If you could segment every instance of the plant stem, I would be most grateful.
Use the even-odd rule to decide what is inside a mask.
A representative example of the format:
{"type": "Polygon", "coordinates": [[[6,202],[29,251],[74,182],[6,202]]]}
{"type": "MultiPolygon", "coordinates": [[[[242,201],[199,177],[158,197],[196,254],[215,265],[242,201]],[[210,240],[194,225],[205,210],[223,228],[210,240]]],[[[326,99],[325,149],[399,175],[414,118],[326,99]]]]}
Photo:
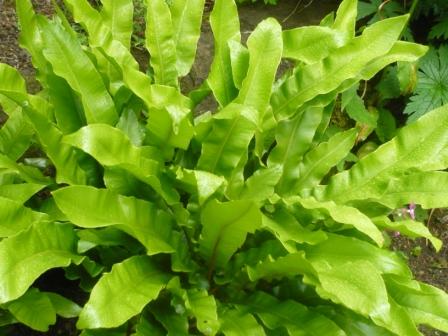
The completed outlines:
{"type": "Polygon", "coordinates": [[[413,3],[412,1],[411,7],[409,11],[410,16],[409,21],[412,19],[414,13],[417,6],[419,2],[419,0],[413,0],[413,3]]]}

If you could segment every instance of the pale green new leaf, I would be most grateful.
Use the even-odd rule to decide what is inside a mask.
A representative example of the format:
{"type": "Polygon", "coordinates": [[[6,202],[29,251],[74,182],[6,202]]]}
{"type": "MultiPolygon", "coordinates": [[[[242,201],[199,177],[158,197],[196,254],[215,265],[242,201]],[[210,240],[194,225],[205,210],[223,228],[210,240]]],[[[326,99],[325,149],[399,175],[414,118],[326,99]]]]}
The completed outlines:
{"type": "Polygon", "coordinates": [[[47,295],[41,292],[36,289],[32,288],[19,298],[18,299],[7,304],[6,307],[18,321],[32,328],[32,329],[44,332],[48,330],[49,326],[56,322],[56,312],[51,301],[47,295]]]}
{"type": "Polygon", "coordinates": [[[178,84],[177,79],[178,75],[176,67],[176,47],[174,37],[174,30],[170,10],[165,0],[146,0],[147,5],[146,18],[146,47],[150,54],[150,64],[154,71],[155,83],[164,85],[177,86],[178,84]]]}
{"type": "Polygon", "coordinates": [[[176,65],[178,76],[182,77],[188,74],[195,59],[196,51],[201,29],[202,17],[204,6],[204,0],[175,0],[170,6],[172,21],[174,32],[173,37],[176,48],[176,65]]]}
{"type": "Polygon", "coordinates": [[[186,306],[191,312],[196,319],[196,323],[198,330],[202,332],[205,335],[215,335],[219,328],[219,324],[217,312],[216,302],[214,296],[209,295],[206,290],[193,289],[186,291],[186,298],[187,296],[186,306]]]}
{"type": "Polygon", "coordinates": [[[78,226],[86,228],[92,228],[105,227],[115,225],[120,229],[134,237],[144,245],[150,254],[175,252],[169,242],[172,232],[172,217],[152,203],[132,197],[122,196],[106,189],[98,189],[88,186],[70,186],[57,190],[52,193],[57,205],[72,223],[78,226]],[[83,212],[78,210],[83,208],[83,212]]]}
{"type": "Polygon", "coordinates": [[[260,291],[243,303],[250,308],[250,312],[257,315],[268,328],[273,330],[279,328],[286,328],[289,335],[305,335],[338,336],[348,336],[335,322],[321,314],[308,308],[304,305],[298,302],[290,300],[284,301],[280,301],[273,297],[260,291]]]}
{"type": "MultiPolygon", "coordinates": [[[[18,233],[28,228],[34,224],[44,221],[48,217],[42,213],[36,212],[22,205],[22,202],[17,201],[9,199],[4,197],[0,197],[0,238],[8,237],[18,233]]],[[[0,189],[1,192],[1,186],[0,189]]]]}
{"type": "Polygon", "coordinates": [[[397,303],[406,309],[416,324],[423,324],[428,325],[448,333],[448,295],[441,289],[406,278],[394,276],[387,276],[385,279],[390,294],[397,303]]]}
{"type": "Polygon", "coordinates": [[[351,39],[355,36],[355,29],[357,17],[357,10],[358,0],[344,0],[339,6],[336,15],[335,20],[332,26],[333,29],[343,32],[348,35],[346,36],[351,39]]]}
{"type": "Polygon", "coordinates": [[[213,116],[213,129],[204,140],[202,146],[202,152],[198,162],[198,168],[215,174],[230,177],[242,158],[247,153],[249,144],[255,133],[257,122],[257,111],[250,107],[237,104],[231,104],[213,116]]]}
{"type": "Polygon", "coordinates": [[[252,202],[248,201],[231,201],[223,203],[213,200],[206,204],[201,214],[202,230],[200,244],[200,252],[209,262],[211,268],[224,266],[235,252],[244,242],[248,233],[253,233],[261,224],[261,213],[257,206],[252,202]]]}
{"type": "Polygon", "coordinates": [[[338,133],[330,138],[327,142],[323,142],[308,152],[298,166],[299,176],[297,180],[292,188],[291,193],[296,194],[301,192],[306,189],[316,186],[325,176],[331,169],[347,156],[355,142],[357,133],[355,129],[352,129],[347,131],[338,133]]]}
{"type": "Polygon", "coordinates": [[[4,197],[22,204],[30,198],[39,191],[45,187],[45,184],[25,183],[21,183],[19,184],[6,184],[0,185],[0,197],[4,197]]]}
{"type": "Polygon", "coordinates": [[[234,0],[215,0],[212,12],[210,16],[210,23],[214,37],[214,56],[207,82],[220,106],[225,106],[231,102],[237,95],[237,90],[233,82],[229,43],[232,40],[240,43],[241,36],[237,8],[234,0]]]}
{"type": "Polygon", "coordinates": [[[231,63],[232,73],[234,84],[236,88],[241,89],[243,81],[246,77],[248,71],[249,65],[250,55],[248,49],[239,42],[235,40],[229,40],[229,44],[231,63]]]}
{"type": "Polygon", "coordinates": [[[73,261],[78,264],[82,258],[76,255],[76,245],[77,239],[72,226],[64,224],[48,223],[40,223],[32,225],[29,229],[9,238],[5,239],[0,242],[0,259],[2,262],[0,265],[0,277],[2,281],[0,284],[0,303],[4,303],[16,299],[25,293],[34,281],[43,273],[52,268],[68,266],[73,261]]]}
{"type": "Polygon", "coordinates": [[[319,95],[325,95],[337,89],[346,81],[357,77],[361,71],[373,60],[388,53],[398,38],[409,16],[401,16],[388,19],[378,22],[364,30],[362,35],[353,39],[352,43],[346,45],[336,50],[327,58],[317,63],[308,65],[304,67],[287,80],[274,91],[271,101],[276,119],[280,120],[289,118],[295,115],[297,109],[307,102],[319,95]]]}
{"type": "Polygon", "coordinates": [[[79,329],[90,328],[110,328],[119,326],[138,313],[151,301],[157,298],[160,292],[166,285],[169,279],[169,275],[164,273],[156,267],[148,256],[134,256],[121,263],[115,264],[112,268],[111,272],[103,275],[93,289],[89,299],[81,312],[77,325],[79,329]]]}
{"type": "Polygon", "coordinates": [[[443,160],[438,159],[440,155],[444,150],[448,142],[448,134],[446,130],[448,126],[448,107],[442,107],[427,114],[415,122],[406,126],[399,131],[396,137],[381,146],[376,150],[363,158],[350,169],[333,176],[329,181],[328,185],[321,190],[316,190],[316,196],[321,199],[332,200],[339,203],[344,203],[352,200],[373,198],[382,199],[394,174],[402,175],[406,169],[414,168],[423,170],[438,169],[446,168],[443,160]]]}
{"type": "Polygon", "coordinates": [[[266,168],[261,168],[255,171],[255,173],[246,180],[244,187],[239,196],[240,199],[248,199],[253,200],[257,202],[263,202],[274,194],[276,186],[282,175],[282,171],[281,167],[276,166],[272,167],[266,168]]]}
{"type": "Polygon", "coordinates": [[[45,20],[40,20],[39,25],[42,31],[45,46],[44,53],[45,58],[50,62],[55,73],[66,80],[74,91],[79,94],[83,105],[86,118],[88,123],[98,123],[115,124],[118,119],[113,100],[109,94],[99,73],[92,62],[82,49],[78,41],[77,41],[59,25],[45,20]]]}
{"type": "Polygon", "coordinates": [[[314,26],[306,26],[283,31],[283,42],[284,46],[283,51],[283,57],[297,60],[309,64],[315,63],[327,57],[335,50],[345,45],[348,41],[346,33],[328,27],[314,26]]]}
{"type": "Polygon", "coordinates": [[[316,209],[331,217],[336,222],[352,226],[369,237],[381,247],[385,241],[381,232],[371,220],[368,216],[364,214],[356,208],[343,205],[338,205],[332,201],[320,202],[313,198],[312,197],[308,198],[293,197],[286,200],[287,203],[292,204],[296,202],[303,206],[305,209],[309,209],[311,210],[316,209]]]}
{"type": "Polygon", "coordinates": [[[105,25],[109,26],[111,32],[114,39],[120,42],[128,49],[130,49],[130,45],[133,26],[133,10],[134,8],[132,0],[102,0],[103,8],[102,6],[101,14],[105,25]]]}
{"type": "Polygon", "coordinates": [[[422,237],[426,238],[431,242],[437,252],[442,248],[442,241],[431,234],[428,228],[422,223],[412,220],[408,220],[394,221],[390,220],[387,216],[383,216],[385,217],[374,218],[373,221],[379,228],[392,230],[403,234],[409,237],[414,238],[422,237]]]}
{"type": "Polygon", "coordinates": [[[283,44],[281,33],[281,26],[275,19],[270,18],[260,22],[248,39],[247,44],[249,52],[249,65],[246,76],[242,83],[240,91],[235,101],[236,102],[246,106],[250,106],[257,110],[261,118],[269,104],[272,87],[280,60],[281,60],[283,44]]]}

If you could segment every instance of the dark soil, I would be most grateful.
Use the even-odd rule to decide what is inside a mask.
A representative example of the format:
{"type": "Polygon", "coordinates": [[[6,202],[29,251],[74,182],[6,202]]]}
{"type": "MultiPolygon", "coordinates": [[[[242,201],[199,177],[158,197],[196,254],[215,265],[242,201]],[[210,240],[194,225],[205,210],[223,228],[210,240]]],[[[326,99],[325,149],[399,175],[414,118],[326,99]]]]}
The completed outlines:
{"type": "MultiPolygon", "coordinates": [[[[431,245],[424,239],[411,240],[401,236],[392,238],[392,248],[403,253],[407,258],[416,278],[420,280],[448,291],[448,214],[447,210],[435,209],[432,214],[429,224],[430,230],[444,242],[444,246],[440,252],[436,253],[431,245]]],[[[309,6],[297,5],[298,1],[288,0],[283,0],[280,5],[271,7],[260,4],[245,6],[240,9],[240,14],[243,38],[245,40],[258,22],[269,16],[276,17],[282,24],[284,28],[289,28],[309,24],[317,24],[323,16],[336,8],[338,0],[321,0],[311,1],[309,6]]],[[[0,0],[0,62],[8,64],[18,69],[27,80],[28,90],[33,93],[38,91],[40,87],[34,78],[35,72],[28,55],[18,45],[18,33],[13,0],[0,0]]],[[[208,73],[213,54],[213,36],[208,22],[204,20],[203,31],[199,44],[198,52],[195,64],[190,75],[183,79],[183,86],[189,89],[200,85],[208,73]]],[[[39,333],[18,325],[5,335],[17,336],[58,335],[71,336],[76,335],[74,321],[59,319],[55,326],[45,333],[39,333]]],[[[51,13],[51,0],[34,0],[37,10],[46,15],[51,13]]],[[[144,49],[136,48],[134,54],[141,64],[142,68],[146,68],[148,56],[144,49]]],[[[426,335],[441,336],[448,334],[426,329],[422,329],[426,335]]],[[[202,108],[213,109],[215,103],[211,101],[202,108]]],[[[6,120],[6,116],[0,111],[0,126],[6,120]]],[[[310,1],[304,1],[305,5],[310,1]]]]}

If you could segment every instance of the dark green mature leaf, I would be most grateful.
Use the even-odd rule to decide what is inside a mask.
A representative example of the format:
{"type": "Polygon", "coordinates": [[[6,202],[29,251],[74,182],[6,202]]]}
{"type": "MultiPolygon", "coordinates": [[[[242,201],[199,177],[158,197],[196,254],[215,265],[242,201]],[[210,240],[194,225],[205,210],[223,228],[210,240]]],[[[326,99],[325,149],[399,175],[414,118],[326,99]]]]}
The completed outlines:
{"type": "Polygon", "coordinates": [[[431,48],[427,55],[420,61],[420,68],[418,72],[418,80],[414,95],[410,98],[411,100],[405,108],[404,113],[409,114],[408,122],[413,122],[430,111],[443,105],[448,103],[448,46],[442,46],[437,50],[431,48]]]}
{"type": "Polygon", "coordinates": [[[252,201],[232,201],[222,203],[212,199],[204,208],[201,215],[201,221],[203,226],[202,233],[202,238],[200,242],[200,252],[209,262],[209,269],[213,269],[216,266],[223,267],[235,252],[244,242],[248,233],[253,233],[261,224],[261,212],[252,201]]]}
{"type": "Polygon", "coordinates": [[[146,247],[148,254],[167,253],[174,252],[173,248],[170,243],[170,239],[172,232],[172,217],[152,203],[132,197],[125,197],[106,189],[98,189],[88,186],[69,186],[53,192],[53,196],[57,205],[72,223],[78,226],[86,228],[92,228],[105,227],[115,225],[120,229],[134,237],[138,240],[146,247]],[[79,209],[83,209],[82,213],[79,209]]]}
{"type": "Polygon", "coordinates": [[[237,91],[233,83],[229,44],[231,40],[239,42],[241,38],[238,15],[237,8],[233,0],[216,0],[214,4],[213,10],[210,16],[210,23],[214,36],[214,56],[207,82],[220,106],[225,106],[231,102],[237,95],[237,91]]]}
{"type": "Polygon", "coordinates": [[[6,307],[18,321],[36,330],[44,332],[48,330],[49,326],[56,322],[56,311],[50,299],[46,294],[41,292],[36,289],[32,288],[19,298],[18,299],[7,304],[6,307]]]}
{"type": "Polygon", "coordinates": [[[0,265],[0,277],[2,280],[0,287],[0,303],[4,303],[19,298],[40,275],[52,268],[68,266],[72,261],[78,263],[83,259],[76,255],[76,243],[77,239],[72,226],[64,224],[48,223],[40,223],[32,225],[29,229],[9,238],[5,239],[0,242],[0,258],[3,262],[0,265]]]}
{"type": "Polygon", "coordinates": [[[177,79],[178,75],[176,67],[176,49],[173,26],[170,10],[165,0],[153,0],[147,1],[146,22],[146,47],[151,55],[150,64],[154,71],[155,83],[164,85],[177,86],[177,79]]]}
{"type": "Polygon", "coordinates": [[[119,326],[135,315],[139,313],[147,303],[157,298],[160,292],[167,283],[170,277],[168,274],[164,273],[157,268],[148,256],[134,256],[121,263],[113,265],[111,272],[103,275],[93,289],[89,300],[86,304],[81,312],[77,325],[79,329],[87,328],[91,329],[96,328],[110,328],[119,326]]]}

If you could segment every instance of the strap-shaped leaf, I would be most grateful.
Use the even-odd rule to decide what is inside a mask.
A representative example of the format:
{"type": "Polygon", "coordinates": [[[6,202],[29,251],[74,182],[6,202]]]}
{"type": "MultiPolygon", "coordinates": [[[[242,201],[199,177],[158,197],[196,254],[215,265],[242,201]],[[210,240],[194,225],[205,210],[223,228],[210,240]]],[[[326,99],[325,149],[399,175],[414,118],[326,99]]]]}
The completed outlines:
{"type": "Polygon", "coordinates": [[[335,20],[332,26],[333,29],[343,32],[348,35],[348,38],[353,38],[355,35],[355,29],[357,17],[357,10],[358,0],[344,0],[340,4],[336,14],[335,20]]]}
{"type": "Polygon", "coordinates": [[[305,189],[316,186],[325,176],[331,169],[347,156],[354,144],[356,139],[356,130],[352,129],[344,132],[338,133],[330,138],[327,142],[323,142],[307,153],[299,164],[299,176],[292,190],[292,194],[299,193],[305,189]]]}
{"type": "Polygon", "coordinates": [[[175,252],[170,244],[170,239],[172,232],[172,218],[166,213],[158,208],[152,203],[132,197],[127,197],[119,195],[106,189],[98,189],[87,186],[69,186],[53,192],[53,196],[57,205],[72,223],[80,227],[91,228],[103,227],[115,225],[120,229],[136,238],[147,248],[148,254],[165,253],[175,252]],[[83,212],[78,210],[83,208],[83,212]]]}
{"type": "Polygon", "coordinates": [[[93,289],[89,299],[81,312],[77,325],[78,329],[111,328],[119,326],[138,313],[151,301],[157,298],[160,292],[169,280],[169,276],[157,268],[148,256],[134,256],[121,263],[115,264],[112,268],[111,272],[103,275],[93,289]]]}
{"type": "Polygon", "coordinates": [[[30,198],[39,191],[46,186],[42,184],[28,183],[21,183],[19,184],[6,184],[0,185],[0,197],[4,197],[22,204],[30,198]]]}
{"type": "Polygon", "coordinates": [[[213,129],[204,140],[201,154],[198,164],[198,168],[219,175],[229,177],[237,166],[244,154],[247,153],[248,146],[255,133],[257,122],[257,111],[249,107],[232,103],[213,117],[213,129]]]}
{"type": "Polygon", "coordinates": [[[396,302],[407,310],[415,323],[428,325],[448,333],[448,294],[436,287],[405,278],[396,276],[386,276],[385,279],[388,290],[391,296],[396,302]]]}
{"type": "Polygon", "coordinates": [[[412,220],[391,221],[387,216],[383,217],[375,218],[373,220],[376,225],[381,228],[396,231],[401,233],[409,237],[414,238],[422,237],[426,238],[431,242],[434,247],[436,251],[440,251],[442,245],[442,241],[431,234],[427,226],[423,223],[412,220]]]}
{"type": "Polygon", "coordinates": [[[409,16],[400,16],[381,21],[365,29],[362,35],[353,39],[352,43],[346,45],[334,51],[329,57],[315,64],[311,64],[298,71],[275,90],[272,96],[271,103],[277,120],[289,118],[295,114],[297,109],[307,102],[319,95],[326,94],[338,88],[343,82],[352,78],[356,78],[361,70],[371,61],[389,52],[399,36],[409,16]]]}
{"type": "Polygon", "coordinates": [[[273,167],[257,169],[254,174],[248,178],[245,182],[244,188],[238,198],[245,199],[250,199],[261,203],[273,195],[275,191],[275,187],[280,179],[282,175],[282,171],[281,167],[275,166],[273,167]]]}
{"type": "Polygon", "coordinates": [[[214,56],[209,75],[207,80],[208,84],[220,106],[225,106],[231,102],[237,95],[237,90],[233,82],[229,44],[230,39],[240,43],[241,38],[238,14],[236,5],[234,0],[215,0],[212,12],[210,16],[210,23],[214,37],[214,56]]]}
{"type": "Polygon", "coordinates": [[[161,154],[152,148],[134,146],[126,135],[119,129],[103,124],[95,124],[84,127],[75,133],[63,137],[63,142],[75,147],[79,148],[92,156],[103,165],[113,167],[118,167],[126,170],[140,180],[148,184],[169,202],[172,203],[177,201],[178,197],[174,189],[170,189],[169,185],[161,183],[159,179],[161,154]]]}
{"type": "Polygon", "coordinates": [[[76,264],[83,259],[76,255],[76,247],[77,239],[72,226],[64,224],[46,223],[37,223],[30,227],[29,229],[9,238],[5,239],[0,242],[0,258],[2,262],[0,265],[0,277],[2,281],[0,284],[0,303],[4,303],[16,299],[25,293],[34,281],[43,273],[52,268],[68,266],[73,260],[76,264]]]}
{"type": "Polygon", "coordinates": [[[232,73],[234,84],[236,88],[241,89],[242,83],[245,78],[246,78],[249,66],[249,61],[250,55],[248,49],[239,42],[231,39],[229,42],[230,55],[231,61],[232,73]]]}
{"type": "Polygon", "coordinates": [[[284,301],[280,301],[269,295],[259,291],[258,293],[247,300],[244,304],[250,307],[250,312],[258,316],[266,327],[272,330],[279,328],[286,328],[289,335],[311,335],[334,336],[347,336],[343,330],[339,328],[337,324],[330,319],[319,313],[308,308],[304,305],[298,302],[290,300],[284,301]]]}
{"type": "Polygon", "coordinates": [[[294,197],[288,200],[288,202],[297,202],[306,209],[316,209],[328,215],[337,222],[352,226],[361,232],[368,236],[380,246],[384,243],[384,239],[382,233],[370,219],[370,218],[357,209],[356,208],[343,205],[338,205],[332,201],[320,202],[311,197],[307,198],[294,197]]]}
{"type": "Polygon", "coordinates": [[[303,245],[307,258],[312,262],[316,260],[324,260],[335,267],[340,264],[351,262],[367,260],[377,268],[383,274],[395,274],[407,277],[411,277],[411,273],[404,260],[394,253],[377,247],[373,245],[355,238],[341,236],[335,234],[327,233],[328,239],[316,245],[303,245]]]}
{"type": "Polygon", "coordinates": [[[45,214],[34,211],[22,205],[22,203],[17,201],[2,197],[0,197],[1,206],[0,209],[0,238],[7,237],[11,236],[20,232],[26,229],[35,223],[41,222],[47,218],[45,214]]]}
{"type": "MultiPolygon", "coordinates": [[[[407,125],[399,131],[396,137],[381,146],[376,150],[363,158],[350,169],[332,177],[323,191],[321,198],[334,200],[339,203],[358,199],[375,198],[380,199],[387,188],[392,176],[407,169],[414,168],[423,170],[430,169],[442,169],[446,168],[439,159],[439,155],[443,152],[448,142],[448,134],[446,130],[448,126],[448,107],[442,107],[427,114],[414,123],[407,125]]],[[[321,193],[317,190],[316,195],[321,193]]]]}
{"type": "Polygon", "coordinates": [[[54,324],[56,321],[56,311],[50,299],[46,294],[41,292],[36,289],[32,288],[19,298],[18,299],[7,304],[6,307],[18,321],[32,328],[32,329],[44,332],[48,330],[50,325],[54,324]]]}
{"type": "Polygon", "coordinates": [[[182,77],[188,74],[195,59],[197,44],[200,36],[203,10],[204,8],[204,0],[180,0],[172,2],[170,8],[174,30],[174,43],[175,41],[177,60],[176,65],[178,76],[182,77]]]}
{"type": "Polygon", "coordinates": [[[253,233],[261,224],[261,213],[254,203],[249,201],[232,201],[223,203],[213,200],[206,204],[201,214],[201,220],[203,228],[201,234],[202,238],[200,242],[200,252],[209,262],[209,270],[211,270],[216,266],[223,267],[235,252],[244,242],[248,233],[253,233]]]}
{"type": "Polygon", "coordinates": [[[104,21],[104,24],[109,26],[111,32],[114,39],[120,42],[128,49],[130,49],[130,45],[133,26],[133,10],[134,8],[132,0],[102,0],[103,8],[102,6],[101,14],[104,21]]]}
{"type": "Polygon", "coordinates": [[[178,75],[176,67],[176,48],[174,36],[173,24],[169,8],[165,0],[146,0],[147,4],[146,21],[146,47],[150,54],[150,64],[153,69],[155,82],[157,84],[176,86],[178,85],[177,79],[178,75]]]}
{"type": "Polygon", "coordinates": [[[98,123],[115,124],[118,118],[114,103],[105,86],[101,76],[92,62],[82,49],[80,44],[58,24],[49,22],[42,19],[39,23],[45,45],[44,56],[51,64],[55,73],[66,80],[70,85],[79,95],[84,108],[85,115],[88,123],[98,123]]]}
{"type": "Polygon", "coordinates": [[[263,328],[251,313],[245,312],[245,309],[229,308],[220,313],[220,317],[221,325],[220,331],[226,336],[233,336],[256,335],[265,336],[266,334],[263,328]]]}
{"type": "Polygon", "coordinates": [[[262,117],[269,103],[272,87],[280,60],[281,60],[283,44],[281,33],[281,26],[275,19],[270,18],[259,23],[248,39],[247,44],[250,56],[247,74],[241,85],[241,89],[235,102],[255,108],[262,117]]]}
{"type": "Polygon", "coordinates": [[[335,50],[345,45],[348,41],[346,33],[326,27],[316,26],[306,26],[283,31],[282,37],[284,46],[283,51],[283,57],[297,60],[309,64],[315,63],[327,57],[335,50]]]}
{"type": "Polygon", "coordinates": [[[290,214],[286,211],[280,209],[271,216],[263,215],[262,227],[269,231],[278,238],[278,239],[288,251],[292,253],[297,251],[295,243],[316,244],[328,238],[324,231],[311,231],[305,228],[290,214]]]}
{"type": "Polygon", "coordinates": [[[279,166],[283,168],[282,176],[277,186],[277,191],[281,194],[289,193],[291,187],[296,181],[299,176],[299,172],[298,167],[302,157],[310,148],[316,130],[320,124],[322,117],[323,108],[310,108],[305,111],[296,115],[293,119],[282,121],[278,124],[275,137],[276,141],[276,145],[268,157],[268,166],[279,166]]]}
{"type": "Polygon", "coordinates": [[[34,133],[30,124],[21,110],[18,110],[11,114],[5,124],[0,128],[0,152],[10,157],[14,161],[19,159],[29,147],[34,133]]]}
{"type": "Polygon", "coordinates": [[[43,292],[50,300],[56,312],[56,314],[65,318],[73,318],[78,316],[81,311],[81,307],[74,302],[56,293],[48,292],[43,292]]]}
{"type": "MultiPolygon", "coordinates": [[[[19,179],[29,183],[45,185],[52,183],[52,180],[49,178],[44,176],[40,170],[34,167],[24,165],[21,163],[17,163],[12,160],[6,156],[0,154],[0,167],[4,173],[11,173],[17,176],[19,179]]],[[[12,180],[8,183],[13,183],[14,181],[12,180]]]]}

